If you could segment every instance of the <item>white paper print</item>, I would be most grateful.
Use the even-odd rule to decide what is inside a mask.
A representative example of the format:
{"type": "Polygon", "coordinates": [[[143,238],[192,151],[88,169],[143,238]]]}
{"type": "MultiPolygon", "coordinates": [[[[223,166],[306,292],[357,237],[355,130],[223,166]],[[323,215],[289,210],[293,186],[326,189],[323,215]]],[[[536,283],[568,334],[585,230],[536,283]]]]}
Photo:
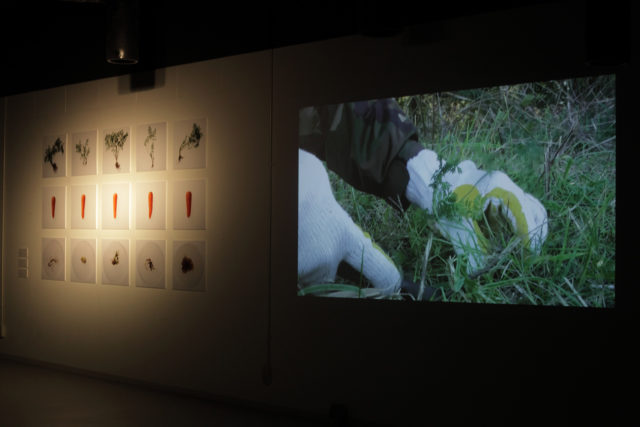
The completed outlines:
{"type": "Polygon", "coordinates": [[[96,283],[96,239],[71,239],[71,281],[75,282],[90,283],[96,283]]]}
{"type": "Polygon", "coordinates": [[[205,241],[175,241],[173,244],[174,248],[173,269],[173,289],[180,290],[201,291],[205,290],[205,241]]]}
{"type": "Polygon", "coordinates": [[[136,242],[137,253],[136,258],[136,286],[140,287],[161,288],[165,288],[165,241],[141,240],[136,242]]]}
{"type": "Polygon", "coordinates": [[[166,182],[150,182],[148,183],[136,183],[136,229],[166,229],[166,182]]]}
{"type": "Polygon", "coordinates": [[[42,190],[42,228],[65,228],[65,224],[66,188],[62,186],[58,187],[44,187],[42,190]]]}
{"type": "Polygon", "coordinates": [[[118,240],[106,239],[102,241],[102,283],[106,284],[121,285],[129,285],[129,245],[128,240],[118,240]]]}
{"type": "Polygon", "coordinates": [[[172,141],[173,145],[173,163],[175,169],[183,169],[206,168],[206,158],[207,122],[205,118],[199,119],[179,121],[174,123],[173,128],[173,137],[172,141]]]}
{"type": "Polygon", "coordinates": [[[42,238],[42,280],[54,280],[65,281],[65,238],[42,238]]]}
{"type": "Polygon", "coordinates": [[[94,131],[90,131],[74,133],[71,135],[70,146],[71,156],[72,160],[71,165],[71,176],[96,175],[97,171],[97,132],[95,129],[94,131]]]}
{"type": "Polygon", "coordinates": [[[205,184],[204,180],[195,180],[193,181],[178,181],[174,183],[173,192],[173,219],[174,229],[206,229],[206,199],[205,184]]]}
{"type": "Polygon", "coordinates": [[[127,183],[119,183],[115,184],[106,184],[102,185],[102,215],[101,220],[103,229],[129,229],[129,189],[130,185],[127,183]]]}
{"type": "Polygon", "coordinates": [[[66,136],[65,134],[60,134],[58,135],[46,136],[43,138],[42,149],[42,159],[43,177],[66,177],[66,155],[67,151],[66,136]]]}
{"type": "Polygon", "coordinates": [[[96,210],[97,212],[97,200],[96,196],[97,192],[96,185],[72,185],[70,193],[71,227],[73,229],[96,229],[97,219],[96,210]]]}
{"type": "Polygon", "coordinates": [[[136,171],[149,171],[166,170],[167,138],[167,127],[165,122],[157,123],[143,124],[136,127],[135,137],[136,155],[136,171]]]}
{"type": "Polygon", "coordinates": [[[103,151],[103,173],[107,174],[122,173],[126,173],[130,172],[131,134],[129,127],[114,128],[106,129],[101,132],[100,144],[103,151]]]}

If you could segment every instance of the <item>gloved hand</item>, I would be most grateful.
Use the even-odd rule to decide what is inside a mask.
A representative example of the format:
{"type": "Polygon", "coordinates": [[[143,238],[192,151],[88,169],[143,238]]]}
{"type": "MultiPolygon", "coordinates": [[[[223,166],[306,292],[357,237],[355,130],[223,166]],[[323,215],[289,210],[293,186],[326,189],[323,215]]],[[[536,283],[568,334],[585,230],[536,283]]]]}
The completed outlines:
{"type": "Polygon", "coordinates": [[[313,155],[303,150],[299,150],[298,236],[298,282],[303,285],[334,282],[339,263],[344,260],[357,271],[361,271],[374,287],[384,294],[390,294],[399,290],[402,282],[401,274],[391,260],[353,221],[346,211],[338,204],[331,190],[328,174],[321,161],[313,155]]]}
{"type": "MultiPolygon", "coordinates": [[[[512,232],[520,238],[523,245],[538,254],[548,233],[547,213],[544,207],[535,197],[522,191],[507,175],[500,171],[488,172],[477,169],[472,161],[467,160],[459,164],[457,169],[444,174],[441,181],[449,184],[449,190],[455,194],[457,201],[472,206],[476,205],[487,215],[489,223],[507,222],[512,232]]],[[[467,271],[471,273],[483,267],[486,263],[488,257],[487,238],[482,231],[477,220],[468,217],[458,218],[437,217],[437,225],[442,234],[451,241],[457,254],[468,256],[467,271]]],[[[434,194],[433,179],[437,172],[442,166],[436,154],[432,151],[424,149],[406,163],[410,178],[406,193],[407,198],[413,203],[433,213],[434,194]]]]}

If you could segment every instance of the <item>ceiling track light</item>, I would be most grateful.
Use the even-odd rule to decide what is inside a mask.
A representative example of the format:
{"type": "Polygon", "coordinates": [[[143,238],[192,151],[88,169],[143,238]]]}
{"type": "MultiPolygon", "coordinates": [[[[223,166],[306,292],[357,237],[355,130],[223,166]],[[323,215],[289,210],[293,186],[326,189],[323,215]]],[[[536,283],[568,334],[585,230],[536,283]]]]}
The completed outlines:
{"type": "Polygon", "coordinates": [[[107,5],[107,24],[106,47],[105,52],[107,62],[119,65],[130,65],[137,64],[139,60],[139,0],[110,0],[107,5]]]}

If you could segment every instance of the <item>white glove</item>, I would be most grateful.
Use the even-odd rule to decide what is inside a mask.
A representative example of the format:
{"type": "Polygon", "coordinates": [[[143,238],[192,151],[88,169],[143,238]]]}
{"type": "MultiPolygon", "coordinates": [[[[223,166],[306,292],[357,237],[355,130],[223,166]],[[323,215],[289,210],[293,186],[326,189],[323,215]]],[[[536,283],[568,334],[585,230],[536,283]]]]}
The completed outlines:
{"type": "MultiPolygon", "coordinates": [[[[449,184],[458,201],[472,205],[479,196],[482,210],[492,220],[501,220],[500,212],[506,217],[513,232],[522,239],[522,244],[534,252],[539,253],[548,231],[546,208],[534,197],[522,191],[507,175],[500,171],[488,172],[477,169],[472,161],[467,160],[458,165],[460,172],[454,171],[444,174],[443,181],[449,184]]],[[[446,218],[437,218],[437,225],[442,234],[451,241],[457,254],[469,256],[468,272],[475,271],[486,264],[487,252],[483,245],[485,238],[476,221],[470,217],[454,220],[446,218]]],[[[434,152],[426,149],[408,161],[407,166],[410,178],[406,193],[408,200],[433,214],[434,190],[431,185],[435,174],[441,166],[437,156],[434,152]]]]}
{"type": "Polygon", "coordinates": [[[328,175],[321,161],[313,155],[303,150],[299,150],[298,236],[298,280],[302,285],[333,282],[340,262],[345,261],[357,271],[362,271],[363,275],[384,295],[399,291],[402,279],[401,275],[391,260],[353,221],[336,200],[331,189],[328,175]]]}

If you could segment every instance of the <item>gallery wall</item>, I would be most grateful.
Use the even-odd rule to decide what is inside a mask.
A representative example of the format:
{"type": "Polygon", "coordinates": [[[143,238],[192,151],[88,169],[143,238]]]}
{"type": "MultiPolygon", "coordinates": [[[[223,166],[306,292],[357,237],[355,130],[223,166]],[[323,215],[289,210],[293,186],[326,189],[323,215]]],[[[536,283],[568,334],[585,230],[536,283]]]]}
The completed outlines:
{"type": "MultiPolygon", "coordinates": [[[[413,419],[459,423],[472,420],[507,421],[534,406],[540,417],[559,409],[567,417],[603,388],[612,389],[620,348],[618,311],[546,308],[301,298],[296,296],[297,202],[297,134],[298,108],[311,105],[583,75],[595,72],[585,67],[584,20],[566,5],[548,5],[510,13],[464,18],[414,30],[394,39],[349,37],[156,70],[151,86],[136,87],[129,76],[84,82],[6,98],[3,234],[3,269],[5,336],[0,342],[2,354],[259,405],[325,415],[333,405],[344,405],[354,419],[405,426],[413,419]],[[129,126],[133,133],[140,124],[166,123],[168,137],[179,121],[206,118],[206,168],[176,169],[172,160],[174,143],[168,138],[166,171],[141,171],[136,168],[137,152],[131,151],[129,173],[104,174],[102,152],[98,150],[96,175],[43,178],[42,137],[52,135],[129,126]],[[190,292],[173,288],[172,243],[184,240],[205,242],[206,289],[190,292]],[[173,206],[175,183],[188,180],[205,181],[205,230],[174,229],[173,206]],[[136,286],[136,243],[142,240],[159,240],[166,243],[167,281],[163,289],[136,286]],[[136,184],[150,181],[166,183],[166,227],[158,231],[136,228],[136,184]],[[130,185],[130,227],[116,230],[103,228],[101,188],[116,182],[130,185]],[[103,283],[101,240],[121,239],[129,243],[128,286],[103,283]],[[96,185],[98,217],[96,229],[75,229],[71,223],[71,186],[96,185]],[[96,240],[96,284],[71,281],[71,239],[96,240]],[[67,188],[65,228],[43,228],[43,188],[54,185],[67,188]],[[65,280],[43,280],[43,237],[65,239],[65,280]],[[18,249],[29,248],[29,278],[18,278],[18,249]]],[[[614,393],[605,396],[607,404],[616,398],[614,393]]]]}
{"type": "MultiPolygon", "coordinates": [[[[147,77],[155,81],[153,89],[136,89],[128,76],[86,82],[7,97],[5,201],[12,208],[4,210],[4,290],[6,335],[0,342],[0,353],[136,380],[251,399],[260,397],[261,369],[265,359],[267,300],[267,265],[270,130],[271,52],[253,54],[162,69],[147,77]],[[173,246],[180,241],[203,242],[204,290],[176,290],[171,259],[173,246]],[[206,166],[178,170],[171,136],[182,120],[204,119],[202,149],[206,147],[206,166]],[[147,152],[135,152],[136,128],[145,123],[165,123],[167,137],[165,170],[142,170],[136,161],[147,152]],[[138,275],[140,242],[154,240],[165,250],[165,285],[150,289],[138,275]],[[207,202],[201,213],[204,223],[194,229],[180,229],[172,195],[180,193],[180,212],[184,211],[185,196],[180,184],[194,180],[204,186],[199,190],[207,202]],[[97,154],[97,171],[75,176],[73,134],[86,131],[97,133],[98,142],[89,155],[97,154]],[[130,147],[118,158],[123,172],[109,174],[110,152],[104,150],[104,129],[127,127],[130,147]],[[128,263],[122,284],[110,284],[105,258],[111,240],[121,241],[129,253],[119,261],[128,263]],[[77,228],[73,222],[79,215],[75,187],[93,188],[96,199],[90,208],[96,209],[93,229],[77,228]],[[95,276],[73,278],[77,262],[73,245],[76,239],[95,244],[95,276]],[[66,135],[66,157],[56,155],[59,173],[66,163],[66,171],[50,178],[51,165],[43,160],[43,136],[66,135]],[[146,192],[137,194],[139,183],[160,183],[154,199],[153,215],[165,214],[164,222],[153,229],[144,229],[136,212],[143,210],[142,220],[147,216],[146,192]],[[61,277],[48,277],[45,239],[61,239],[65,259],[61,277]],[[126,190],[118,196],[118,217],[129,215],[122,228],[108,228],[111,223],[111,186],[126,190]],[[61,189],[55,209],[62,228],[48,228],[50,187],[61,189]],[[19,249],[28,249],[28,278],[19,278],[19,258],[19,249]],[[135,202],[142,196],[142,207],[135,202]]],[[[90,214],[88,194],[86,216],[90,214]]]]}
{"type": "MultiPolygon", "coordinates": [[[[278,166],[296,164],[298,110],[303,107],[351,101],[566,78],[613,72],[618,73],[619,93],[629,84],[628,67],[589,66],[591,53],[584,39],[588,29],[584,9],[578,5],[552,4],[410,28],[397,38],[363,38],[339,39],[276,50],[274,79],[273,186],[272,278],[273,369],[274,383],[294,384],[302,390],[294,405],[312,409],[319,402],[343,403],[355,417],[399,426],[412,419],[418,424],[468,425],[524,422],[518,414],[526,414],[529,422],[549,416],[574,417],[603,415],[622,399],[615,386],[627,361],[624,349],[625,320],[633,304],[626,286],[616,281],[616,309],[602,310],[481,304],[419,303],[392,301],[296,297],[289,284],[295,283],[296,235],[291,226],[295,213],[296,169],[278,166]]],[[[618,103],[619,159],[630,145],[625,145],[625,102],[618,103]]],[[[399,219],[398,228],[408,225],[399,219]]],[[[623,271],[623,261],[616,267],[623,271]]]]}

